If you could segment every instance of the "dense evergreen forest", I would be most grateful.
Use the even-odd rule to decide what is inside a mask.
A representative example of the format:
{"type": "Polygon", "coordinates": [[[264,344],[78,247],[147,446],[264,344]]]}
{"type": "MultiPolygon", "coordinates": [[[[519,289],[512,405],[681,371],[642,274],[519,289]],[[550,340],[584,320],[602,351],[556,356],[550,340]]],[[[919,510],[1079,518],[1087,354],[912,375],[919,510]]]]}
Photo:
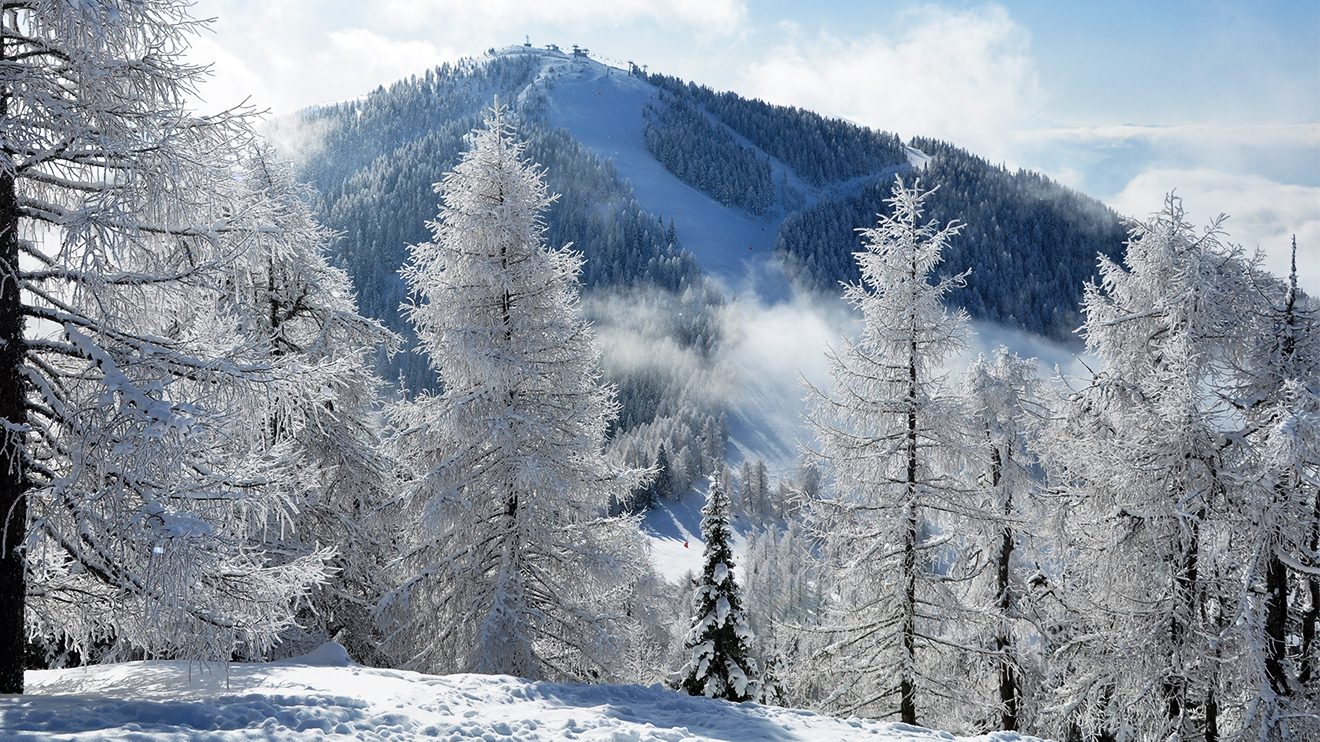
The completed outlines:
{"type": "MultiPolygon", "coordinates": [[[[1081,320],[1078,304],[1081,285],[1095,275],[1097,254],[1118,257],[1128,232],[1117,214],[1096,200],[1059,185],[1039,173],[1025,170],[1011,171],[945,142],[918,138],[911,144],[930,157],[911,174],[927,188],[938,188],[928,201],[928,215],[938,223],[957,219],[967,226],[949,248],[942,272],[951,276],[970,270],[967,289],[950,296],[950,302],[977,317],[1021,328],[1059,340],[1070,341],[1081,320]]],[[[877,213],[886,213],[885,197],[891,187],[887,181],[875,181],[848,198],[818,204],[790,216],[780,230],[776,249],[789,258],[801,279],[822,291],[833,292],[839,281],[855,281],[859,276],[855,259],[856,226],[873,222],[877,213]]]]}
{"type": "Polygon", "coordinates": [[[661,74],[650,74],[648,80],[677,99],[702,108],[763,151],[788,165],[803,180],[815,186],[824,186],[872,174],[907,161],[906,147],[896,135],[870,129],[795,107],[777,106],[753,99],[747,99],[730,92],[717,93],[709,88],[661,74]]]}

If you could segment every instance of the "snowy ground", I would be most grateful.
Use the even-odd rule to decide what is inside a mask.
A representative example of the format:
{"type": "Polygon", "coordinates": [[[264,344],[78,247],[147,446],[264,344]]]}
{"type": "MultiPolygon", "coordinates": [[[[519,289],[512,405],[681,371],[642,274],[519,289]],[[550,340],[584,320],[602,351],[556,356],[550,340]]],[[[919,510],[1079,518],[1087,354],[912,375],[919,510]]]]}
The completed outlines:
{"type": "MultiPolygon", "coordinates": [[[[675,584],[681,584],[689,573],[697,574],[702,570],[704,543],[700,534],[701,511],[705,498],[704,490],[700,491],[693,490],[679,500],[664,502],[646,512],[642,522],[643,531],[650,543],[652,565],[660,576],[675,584]]],[[[734,536],[732,544],[735,564],[741,565],[746,549],[746,524],[736,518],[733,525],[734,536]]],[[[742,578],[735,567],[737,579],[742,578]]]]}
{"type": "MultiPolygon", "coordinates": [[[[802,711],[693,698],[660,688],[533,683],[512,677],[469,675],[436,676],[352,666],[340,646],[332,644],[298,660],[266,664],[200,665],[177,661],[134,662],[68,670],[28,672],[26,696],[0,696],[0,738],[7,740],[221,740],[346,738],[539,741],[544,740],[680,741],[723,740],[775,742],[792,740],[946,742],[964,738],[902,725],[838,719],[802,711]]],[[[971,739],[987,742],[1027,739],[1015,734],[1001,733],[971,739]]]]}

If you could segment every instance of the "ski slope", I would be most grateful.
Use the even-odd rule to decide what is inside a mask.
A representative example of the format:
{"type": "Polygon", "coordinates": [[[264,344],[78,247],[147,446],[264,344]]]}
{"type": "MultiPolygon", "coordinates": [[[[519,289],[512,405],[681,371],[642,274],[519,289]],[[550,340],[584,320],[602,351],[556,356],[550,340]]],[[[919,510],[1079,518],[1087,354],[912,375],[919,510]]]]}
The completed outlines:
{"type": "Polygon", "coordinates": [[[1009,741],[1027,739],[1007,732],[968,739],[903,725],[829,717],[803,711],[690,697],[660,687],[580,685],[534,682],[506,676],[459,675],[436,676],[355,666],[338,644],[328,644],[307,656],[279,663],[207,665],[177,661],[133,662],[27,673],[28,695],[0,697],[0,740],[307,740],[320,739],[401,740],[422,739],[536,742],[555,740],[788,742],[793,740],[902,742],[1009,741]]]}
{"type": "MultiPolygon", "coordinates": [[[[775,214],[761,218],[722,204],[679,180],[654,159],[644,144],[645,106],[657,100],[658,90],[642,78],[585,58],[559,60],[547,57],[548,74],[543,74],[536,83],[546,91],[550,124],[566,129],[585,147],[613,163],[620,176],[630,183],[639,201],[649,212],[674,223],[684,247],[694,254],[705,271],[734,291],[746,286],[745,274],[764,263],[772,252],[781,215],[775,214]]],[[[756,286],[772,299],[787,298],[787,280],[756,286]]]]}

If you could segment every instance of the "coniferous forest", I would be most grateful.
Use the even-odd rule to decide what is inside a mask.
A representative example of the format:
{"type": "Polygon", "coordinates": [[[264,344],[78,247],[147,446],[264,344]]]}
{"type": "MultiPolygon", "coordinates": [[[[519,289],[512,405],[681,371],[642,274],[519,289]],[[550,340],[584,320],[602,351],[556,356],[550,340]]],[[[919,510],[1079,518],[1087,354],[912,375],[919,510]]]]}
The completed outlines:
{"type": "Polygon", "coordinates": [[[613,163],[555,123],[555,86],[590,63],[559,52],[501,53],[436,68],[350,102],[307,109],[285,124],[316,132],[319,148],[281,154],[247,108],[200,116],[186,94],[205,74],[181,56],[196,31],[185,2],[13,3],[0,14],[0,451],[0,693],[23,694],[32,671],[147,660],[266,662],[298,657],[334,640],[360,665],[441,675],[470,673],[579,684],[662,684],[673,692],[976,734],[1000,730],[1062,740],[1315,739],[1320,732],[1320,306],[1291,273],[1276,276],[1232,240],[1227,221],[1193,224],[1173,193],[1133,221],[1032,171],[1005,169],[942,140],[911,139],[633,69],[604,72],[648,92],[636,146],[695,193],[774,227],[772,255],[802,297],[845,307],[858,324],[830,344],[827,382],[807,383],[802,445],[791,467],[773,465],[739,437],[729,399],[708,388],[737,297],[687,249],[671,218],[650,211],[613,163]],[[1067,377],[1005,347],[972,357],[973,319],[1067,342],[1086,362],[1067,377]],[[699,568],[676,582],[660,574],[651,548],[654,523],[700,501],[699,568]],[[625,320],[705,371],[610,361],[611,328],[625,320]]]}

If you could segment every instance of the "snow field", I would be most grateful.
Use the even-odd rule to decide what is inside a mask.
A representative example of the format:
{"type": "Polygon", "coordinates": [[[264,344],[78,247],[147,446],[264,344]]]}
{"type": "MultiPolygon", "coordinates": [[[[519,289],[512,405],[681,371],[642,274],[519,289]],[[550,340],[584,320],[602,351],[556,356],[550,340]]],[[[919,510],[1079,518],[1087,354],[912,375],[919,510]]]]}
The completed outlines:
{"type": "Polygon", "coordinates": [[[0,738],[7,740],[295,740],[337,738],[372,740],[436,739],[535,742],[558,740],[699,742],[705,740],[760,742],[875,740],[879,742],[1010,742],[1030,739],[1006,732],[968,739],[905,725],[828,717],[805,711],[690,697],[661,687],[580,685],[534,682],[507,676],[460,675],[438,676],[354,666],[340,645],[328,644],[309,655],[281,663],[205,664],[174,661],[133,662],[27,673],[28,695],[0,697],[0,738]]]}

